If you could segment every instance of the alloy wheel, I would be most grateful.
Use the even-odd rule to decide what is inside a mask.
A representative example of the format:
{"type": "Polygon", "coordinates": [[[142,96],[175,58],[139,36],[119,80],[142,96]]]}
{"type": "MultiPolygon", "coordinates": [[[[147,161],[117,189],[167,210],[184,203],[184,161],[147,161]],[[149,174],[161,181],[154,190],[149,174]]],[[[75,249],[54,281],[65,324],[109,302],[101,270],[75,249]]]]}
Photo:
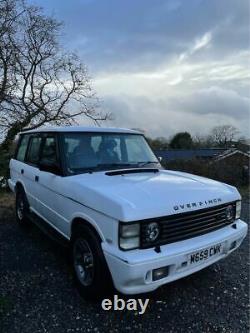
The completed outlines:
{"type": "Polygon", "coordinates": [[[73,252],[74,268],[76,272],[77,276],[79,280],[83,286],[89,286],[92,284],[94,276],[94,261],[93,254],[90,247],[88,243],[85,239],[81,238],[78,238],[74,243],[73,248],[73,252]]]}

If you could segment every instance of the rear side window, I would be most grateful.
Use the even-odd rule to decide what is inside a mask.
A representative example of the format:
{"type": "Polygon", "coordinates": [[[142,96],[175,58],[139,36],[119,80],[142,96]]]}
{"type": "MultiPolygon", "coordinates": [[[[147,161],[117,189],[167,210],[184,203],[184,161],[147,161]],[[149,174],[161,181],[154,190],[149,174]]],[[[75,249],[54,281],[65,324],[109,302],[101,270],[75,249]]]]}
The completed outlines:
{"type": "Polygon", "coordinates": [[[20,141],[21,139],[16,156],[16,159],[20,161],[24,161],[27,148],[30,135],[22,135],[20,141]]]}
{"type": "Polygon", "coordinates": [[[39,160],[40,146],[41,146],[42,138],[38,136],[34,136],[36,137],[31,137],[29,147],[27,158],[27,162],[31,164],[37,165],[37,164],[39,160]]]}

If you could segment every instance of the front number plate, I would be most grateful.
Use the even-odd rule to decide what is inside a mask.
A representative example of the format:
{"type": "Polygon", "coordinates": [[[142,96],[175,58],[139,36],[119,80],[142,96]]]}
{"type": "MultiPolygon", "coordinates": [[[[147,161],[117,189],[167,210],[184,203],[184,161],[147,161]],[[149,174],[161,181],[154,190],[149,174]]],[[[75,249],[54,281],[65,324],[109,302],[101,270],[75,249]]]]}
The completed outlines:
{"type": "Polygon", "coordinates": [[[207,260],[212,257],[219,256],[222,252],[222,244],[217,244],[205,249],[195,252],[190,255],[189,256],[189,263],[192,264],[198,263],[203,261],[207,260]]]}

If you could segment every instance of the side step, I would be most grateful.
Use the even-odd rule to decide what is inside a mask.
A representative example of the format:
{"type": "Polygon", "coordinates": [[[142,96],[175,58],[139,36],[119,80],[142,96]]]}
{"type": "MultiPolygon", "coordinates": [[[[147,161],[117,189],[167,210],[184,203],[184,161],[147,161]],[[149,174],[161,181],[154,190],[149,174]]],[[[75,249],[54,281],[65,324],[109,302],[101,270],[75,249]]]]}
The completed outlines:
{"type": "Polygon", "coordinates": [[[69,241],[69,240],[62,235],[51,226],[44,220],[31,211],[28,216],[28,219],[33,223],[43,232],[47,235],[54,241],[55,241],[64,247],[69,247],[70,242],[69,241]]]}

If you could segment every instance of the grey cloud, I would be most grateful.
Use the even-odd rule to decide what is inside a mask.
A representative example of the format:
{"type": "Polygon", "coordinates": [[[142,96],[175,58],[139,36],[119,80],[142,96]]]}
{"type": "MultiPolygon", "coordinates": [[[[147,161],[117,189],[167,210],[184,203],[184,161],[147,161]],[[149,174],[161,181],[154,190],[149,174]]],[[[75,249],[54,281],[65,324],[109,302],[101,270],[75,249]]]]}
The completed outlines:
{"type": "Polygon", "coordinates": [[[158,136],[162,135],[167,136],[171,135],[178,131],[187,130],[194,134],[200,132],[204,134],[209,132],[211,128],[219,124],[232,124],[239,128],[242,134],[247,136],[249,132],[249,126],[248,122],[249,116],[249,100],[234,93],[229,91],[224,91],[218,88],[213,88],[197,94],[193,94],[186,98],[164,99],[152,100],[146,97],[133,97],[124,95],[116,96],[106,96],[105,99],[104,109],[114,112],[115,118],[110,124],[114,126],[144,129],[149,135],[158,136]]]}
{"type": "Polygon", "coordinates": [[[111,125],[146,128],[153,136],[164,135],[168,136],[179,130],[188,130],[196,132],[200,129],[208,129],[218,124],[232,123],[237,125],[244,134],[248,136],[249,104],[249,88],[246,61],[240,57],[240,52],[249,49],[249,4],[247,0],[135,0],[81,0],[69,1],[29,0],[45,7],[46,11],[53,14],[65,22],[62,42],[65,46],[76,50],[89,67],[94,78],[111,76],[114,81],[108,90],[105,84],[100,90],[103,95],[103,108],[113,112],[117,117],[111,125]],[[175,70],[171,88],[163,78],[151,79],[154,85],[151,91],[148,84],[135,87],[136,93],[132,92],[128,81],[133,79],[133,75],[147,72],[159,74],[162,69],[170,69],[174,62],[175,70]],[[196,40],[207,34],[211,34],[209,45],[195,52],[190,52],[196,40]],[[188,56],[184,62],[184,72],[179,74],[178,60],[180,55],[187,52],[188,56]],[[166,96],[161,98],[153,96],[156,89],[162,91],[166,86],[166,96]],[[123,81],[112,74],[129,73],[129,80],[123,81]],[[211,74],[212,65],[221,72],[211,74]],[[184,80],[178,84],[178,76],[184,80]],[[228,64],[223,62],[232,57],[228,64]],[[124,90],[124,95],[119,93],[124,90]],[[237,68],[233,68],[234,63],[237,68]]]}
{"type": "Polygon", "coordinates": [[[155,68],[160,63],[171,57],[176,57],[187,49],[194,39],[204,34],[208,31],[215,29],[212,48],[196,55],[197,59],[201,58],[222,56],[227,52],[248,47],[249,41],[248,34],[249,10],[247,1],[223,0],[211,0],[207,1],[197,0],[188,1],[184,0],[160,0],[156,1],[148,0],[127,1],[109,0],[76,1],[72,2],[56,0],[52,2],[39,0],[33,0],[46,7],[46,11],[53,11],[57,17],[65,22],[63,43],[71,48],[75,48],[94,72],[99,71],[133,71],[139,67],[144,69],[155,68]],[[82,44],[82,40],[87,41],[82,44]]]}
{"type": "Polygon", "coordinates": [[[220,114],[231,117],[237,119],[249,119],[249,114],[250,98],[242,96],[235,91],[231,90],[227,90],[219,87],[209,87],[209,88],[198,91],[193,92],[192,95],[187,97],[183,96],[179,99],[171,99],[172,106],[180,110],[204,115],[207,114],[219,115],[220,114]]]}

